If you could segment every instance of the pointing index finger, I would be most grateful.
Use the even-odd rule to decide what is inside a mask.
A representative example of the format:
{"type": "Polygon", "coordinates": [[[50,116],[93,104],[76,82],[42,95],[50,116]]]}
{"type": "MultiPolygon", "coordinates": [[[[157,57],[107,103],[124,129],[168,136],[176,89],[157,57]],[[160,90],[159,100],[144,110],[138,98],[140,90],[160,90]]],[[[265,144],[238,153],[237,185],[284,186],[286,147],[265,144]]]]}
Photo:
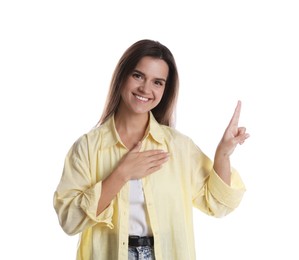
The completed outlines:
{"type": "Polygon", "coordinates": [[[228,126],[229,127],[234,126],[238,126],[239,118],[240,118],[241,106],[241,102],[239,99],[233,115],[228,126]]]}

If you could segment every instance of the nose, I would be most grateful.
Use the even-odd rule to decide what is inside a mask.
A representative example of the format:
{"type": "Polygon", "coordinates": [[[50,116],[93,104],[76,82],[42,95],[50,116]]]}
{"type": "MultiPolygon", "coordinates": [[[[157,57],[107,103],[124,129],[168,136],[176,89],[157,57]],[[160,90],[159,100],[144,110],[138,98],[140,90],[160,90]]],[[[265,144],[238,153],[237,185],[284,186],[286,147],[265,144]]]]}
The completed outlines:
{"type": "Polygon", "coordinates": [[[145,93],[149,93],[151,86],[150,87],[150,82],[146,81],[145,81],[141,83],[138,88],[139,91],[145,93]]]}

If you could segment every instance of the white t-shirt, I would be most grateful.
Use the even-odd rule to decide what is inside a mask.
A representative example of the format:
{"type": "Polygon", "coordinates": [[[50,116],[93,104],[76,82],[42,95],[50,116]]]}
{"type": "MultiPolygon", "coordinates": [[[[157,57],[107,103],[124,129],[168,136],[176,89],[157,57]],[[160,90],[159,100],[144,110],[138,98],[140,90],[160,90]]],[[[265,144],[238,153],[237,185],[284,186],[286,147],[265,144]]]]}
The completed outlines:
{"type": "Polygon", "coordinates": [[[141,180],[131,180],[130,183],[130,194],[129,198],[130,202],[129,227],[129,235],[144,236],[148,236],[152,235],[152,232],[149,221],[144,196],[141,180]]]}

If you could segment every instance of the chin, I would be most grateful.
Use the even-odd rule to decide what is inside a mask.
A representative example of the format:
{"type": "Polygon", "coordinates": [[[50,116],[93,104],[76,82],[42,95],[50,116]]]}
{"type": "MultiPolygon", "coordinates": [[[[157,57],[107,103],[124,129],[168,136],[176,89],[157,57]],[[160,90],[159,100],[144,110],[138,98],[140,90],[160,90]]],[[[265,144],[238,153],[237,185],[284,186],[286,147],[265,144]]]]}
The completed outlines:
{"type": "Polygon", "coordinates": [[[136,108],[132,108],[133,113],[138,114],[145,114],[151,111],[153,109],[151,108],[142,108],[138,107],[140,108],[136,107],[138,108],[134,107],[136,108]]]}
{"type": "Polygon", "coordinates": [[[136,111],[134,111],[134,113],[140,115],[144,114],[148,114],[151,110],[141,110],[143,111],[138,110],[136,111]]]}

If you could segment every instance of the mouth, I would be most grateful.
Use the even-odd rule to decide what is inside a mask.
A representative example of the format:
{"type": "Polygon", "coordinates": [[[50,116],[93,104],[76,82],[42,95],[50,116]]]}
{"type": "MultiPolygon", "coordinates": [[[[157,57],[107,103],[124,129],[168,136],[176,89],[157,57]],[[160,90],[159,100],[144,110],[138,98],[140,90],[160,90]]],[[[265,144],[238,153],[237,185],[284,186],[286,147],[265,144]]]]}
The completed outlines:
{"type": "Polygon", "coordinates": [[[135,97],[137,99],[143,102],[146,102],[150,100],[150,98],[147,98],[133,93],[133,94],[135,97]]]}

